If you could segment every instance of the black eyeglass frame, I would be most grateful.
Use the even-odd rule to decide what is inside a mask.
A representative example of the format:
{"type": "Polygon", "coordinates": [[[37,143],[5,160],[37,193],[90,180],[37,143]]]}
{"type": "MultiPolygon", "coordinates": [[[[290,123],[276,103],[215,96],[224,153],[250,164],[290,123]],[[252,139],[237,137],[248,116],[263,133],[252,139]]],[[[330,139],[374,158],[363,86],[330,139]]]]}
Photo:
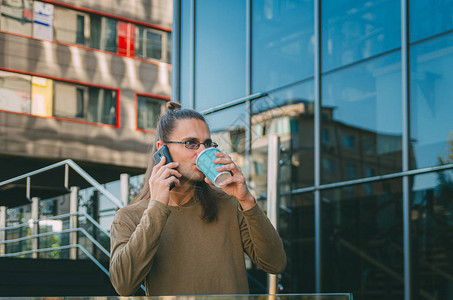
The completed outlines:
{"type": "Polygon", "coordinates": [[[218,146],[218,144],[212,141],[209,142],[208,141],[197,143],[196,142],[192,140],[189,140],[184,142],[172,141],[164,141],[162,142],[166,143],[184,144],[186,148],[192,150],[198,150],[201,144],[202,146],[202,143],[205,147],[206,148],[217,148],[218,146]],[[194,145],[196,147],[194,148],[190,148],[190,145],[194,145]],[[208,143],[208,146],[207,144],[208,143]]]}

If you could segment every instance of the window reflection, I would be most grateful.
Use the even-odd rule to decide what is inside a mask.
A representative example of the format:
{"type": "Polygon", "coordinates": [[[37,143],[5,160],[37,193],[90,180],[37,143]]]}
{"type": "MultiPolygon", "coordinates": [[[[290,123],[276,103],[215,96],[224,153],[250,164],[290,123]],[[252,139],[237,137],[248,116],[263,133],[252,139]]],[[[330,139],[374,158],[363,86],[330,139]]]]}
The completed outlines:
{"type": "Polygon", "coordinates": [[[453,71],[451,67],[453,63],[453,34],[449,34],[441,37],[418,44],[411,47],[411,110],[410,112],[412,145],[415,151],[411,152],[412,162],[411,168],[420,168],[453,162],[453,158],[450,156],[453,150],[453,124],[452,120],[453,110],[453,94],[452,85],[453,71]]]}
{"type": "Polygon", "coordinates": [[[322,277],[323,292],[339,292],[346,287],[353,293],[355,299],[370,299],[370,295],[374,295],[380,299],[400,299],[403,291],[404,276],[402,206],[402,183],[400,179],[383,181],[322,191],[321,217],[322,221],[322,259],[323,273],[322,277]]]}
{"type": "Polygon", "coordinates": [[[409,7],[410,13],[410,40],[413,42],[448,31],[453,29],[453,1],[449,0],[441,1],[411,0],[409,7]]]}
{"type": "Polygon", "coordinates": [[[164,49],[163,44],[163,35],[162,33],[152,29],[140,26],[136,26],[135,33],[135,42],[136,44],[135,49],[135,53],[137,57],[148,59],[152,58],[153,59],[162,60],[163,56],[162,50],[164,49]]]}
{"type": "Polygon", "coordinates": [[[155,130],[158,118],[165,113],[167,100],[165,100],[149,97],[141,95],[137,95],[137,128],[144,130],[155,130]]]}
{"type": "Polygon", "coordinates": [[[93,48],[115,53],[117,52],[117,20],[93,14],[90,17],[90,47],[93,48]]]}
{"type": "MultiPolygon", "coordinates": [[[[279,136],[281,144],[285,146],[285,151],[283,155],[283,159],[286,163],[282,166],[281,179],[286,183],[281,186],[282,190],[309,186],[313,185],[314,163],[314,107],[313,100],[314,98],[313,81],[309,81],[293,87],[283,89],[272,93],[268,96],[252,102],[252,125],[251,130],[252,138],[251,142],[252,160],[260,164],[262,169],[267,168],[268,139],[270,134],[275,134],[279,136]]],[[[260,175],[254,174],[252,169],[252,179],[258,188],[262,193],[266,193],[267,181],[267,173],[260,175]]]]}
{"type": "Polygon", "coordinates": [[[402,112],[401,105],[400,53],[396,52],[374,60],[323,76],[322,81],[322,125],[323,139],[321,146],[321,156],[336,162],[332,165],[337,165],[336,173],[332,175],[331,168],[326,168],[327,172],[322,171],[322,182],[327,183],[358,178],[366,176],[365,165],[372,167],[378,175],[389,173],[400,172],[402,167],[401,152],[401,138],[402,134],[401,123],[402,112]]]}
{"type": "Polygon", "coordinates": [[[373,0],[367,1],[345,0],[341,1],[333,0],[322,0],[322,71],[324,72],[394,49],[400,47],[400,2],[391,0],[373,0]]]}
{"type": "Polygon", "coordinates": [[[453,247],[452,239],[453,235],[453,198],[452,194],[453,188],[453,170],[443,172],[424,174],[413,177],[413,181],[411,197],[411,222],[412,252],[413,256],[416,260],[413,265],[413,285],[415,287],[415,297],[420,297],[424,294],[435,295],[437,299],[448,299],[451,294],[450,288],[453,283],[453,254],[451,250],[453,247]]]}
{"type": "Polygon", "coordinates": [[[90,28],[90,19],[88,14],[78,11],[72,10],[58,6],[55,6],[54,19],[54,36],[55,40],[72,44],[76,44],[84,46],[88,46],[86,42],[89,38],[89,31],[86,30],[86,28],[90,28]]]}
{"type": "Polygon", "coordinates": [[[198,0],[196,4],[196,20],[195,61],[197,62],[195,68],[195,109],[202,110],[245,96],[245,2],[241,0],[219,0],[215,1],[207,0],[198,0]]]}
{"type": "Polygon", "coordinates": [[[116,91],[94,87],[75,85],[62,82],[55,82],[54,113],[55,116],[102,124],[116,125],[116,105],[117,107],[116,91]]]}
{"type": "Polygon", "coordinates": [[[313,23],[313,0],[290,0],[288,1],[253,1],[252,34],[252,74],[252,88],[254,92],[266,91],[313,76],[314,66],[313,67],[314,56],[313,33],[314,35],[313,23]]]}
{"type": "Polygon", "coordinates": [[[14,73],[10,72],[0,71],[0,110],[23,113],[30,113],[31,97],[31,76],[14,73]]]}
{"type": "Polygon", "coordinates": [[[3,0],[0,5],[0,30],[24,35],[31,36],[32,34],[33,10],[32,0],[14,1],[7,1],[3,0]]]}

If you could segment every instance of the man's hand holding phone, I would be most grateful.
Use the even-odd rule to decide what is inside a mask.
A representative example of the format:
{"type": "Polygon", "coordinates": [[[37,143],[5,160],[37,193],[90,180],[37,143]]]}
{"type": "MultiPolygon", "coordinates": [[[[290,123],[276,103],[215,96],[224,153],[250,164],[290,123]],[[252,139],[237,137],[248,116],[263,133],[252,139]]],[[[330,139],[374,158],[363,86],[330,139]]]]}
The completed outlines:
{"type": "MultiPolygon", "coordinates": [[[[163,204],[168,205],[170,196],[170,190],[175,186],[179,186],[180,184],[179,179],[182,175],[174,168],[177,168],[179,164],[178,162],[172,162],[167,149],[159,149],[154,156],[156,163],[154,167],[148,183],[149,185],[151,197],[152,200],[156,200],[163,203],[163,204]],[[168,154],[162,155],[162,150],[166,150],[168,154]],[[171,162],[167,163],[167,158],[168,156],[171,162]]],[[[166,147],[167,146],[162,146],[161,148],[166,147]]]]}

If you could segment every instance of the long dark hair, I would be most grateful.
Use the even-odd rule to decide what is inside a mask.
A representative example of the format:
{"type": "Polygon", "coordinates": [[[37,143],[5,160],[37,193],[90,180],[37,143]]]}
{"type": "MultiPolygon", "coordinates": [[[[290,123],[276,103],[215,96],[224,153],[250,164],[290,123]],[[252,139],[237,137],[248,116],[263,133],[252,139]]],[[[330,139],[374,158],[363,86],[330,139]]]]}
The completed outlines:
{"type": "MultiPolygon", "coordinates": [[[[180,104],[173,102],[168,102],[167,105],[168,111],[160,117],[157,123],[155,138],[149,158],[149,162],[144,181],[141,191],[134,200],[134,202],[145,201],[149,201],[151,196],[149,185],[149,180],[155,163],[152,155],[157,151],[157,141],[163,141],[168,140],[174,129],[178,120],[193,119],[201,120],[208,126],[204,116],[194,110],[186,109],[181,109],[180,104]]],[[[208,185],[203,181],[197,183],[195,189],[195,197],[201,203],[203,210],[201,217],[204,220],[209,222],[214,221],[217,217],[217,205],[216,200],[211,197],[207,197],[208,185]]]]}

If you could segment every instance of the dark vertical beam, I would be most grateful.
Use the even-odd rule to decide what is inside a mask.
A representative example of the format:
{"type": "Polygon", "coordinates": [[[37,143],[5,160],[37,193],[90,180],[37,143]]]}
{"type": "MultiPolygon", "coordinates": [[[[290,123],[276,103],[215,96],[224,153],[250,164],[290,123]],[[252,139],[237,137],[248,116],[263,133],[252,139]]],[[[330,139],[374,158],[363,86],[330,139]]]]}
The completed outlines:
{"type": "MultiPolygon", "coordinates": [[[[401,0],[401,66],[402,102],[402,130],[402,152],[403,172],[409,171],[410,167],[409,163],[410,118],[410,88],[409,84],[410,78],[409,41],[409,23],[408,0],[401,0]]],[[[411,251],[411,240],[410,236],[411,231],[410,214],[410,195],[409,176],[404,174],[403,179],[403,232],[404,254],[404,295],[405,300],[411,300],[412,296],[411,251]]]]}
{"type": "MultiPolygon", "coordinates": [[[[246,47],[245,52],[246,50],[245,80],[246,78],[245,95],[247,96],[251,95],[252,90],[251,89],[252,72],[251,71],[252,67],[251,65],[252,55],[251,50],[252,52],[252,0],[246,0],[246,39],[245,43],[246,47]]],[[[251,100],[247,100],[245,104],[246,105],[245,128],[246,139],[245,148],[245,171],[247,180],[250,180],[251,168],[250,164],[251,160],[251,152],[252,126],[251,122],[252,110],[252,104],[251,100]]]]}
{"type": "Polygon", "coordinates": [[[321,183],[321,176],[320,163],[321,159],[320,146],[321,118],[321,0],[314,0],[314,34],[315,38],[314,49],[314,96],[315,100],[314,131],[314,168],[315,172],[314,177],[315,193],[314,191],[315,205],[315,278],[316,292],[319,293],[322,291],[321,281],[322,283],[322,262],[321,225],[321,191],[318,189],[321,183]]]}

